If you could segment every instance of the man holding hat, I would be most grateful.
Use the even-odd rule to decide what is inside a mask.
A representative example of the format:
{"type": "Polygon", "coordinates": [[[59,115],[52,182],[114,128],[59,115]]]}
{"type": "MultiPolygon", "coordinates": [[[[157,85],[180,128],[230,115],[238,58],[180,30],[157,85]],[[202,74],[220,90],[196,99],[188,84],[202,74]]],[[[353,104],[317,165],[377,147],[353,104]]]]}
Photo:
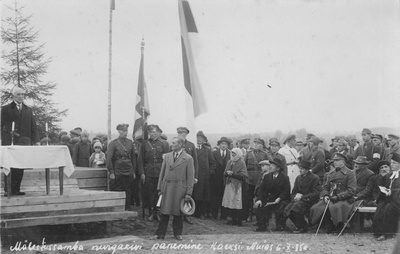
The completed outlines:
{"type": "Polygon", "coordinates": [[[272,157],[263,149],[265,146],[265,141],[260,138],[254,138],[254,149],[246,154],[245,161],[247,168],[249,184],[247,206],[248,204],[248,212],[249,212],[247,220],[248,222],[252,221],[252,217],[253,203],[255,187],[257,181],[261,174],[261,168],[259,162],[266,160],[272,161],[272,157]]]}
{"type": "Polygon", "coordinates": [[[281,148],[278,152],[285,157],[287,165],[287,169],[288,173],[287,174],[289,178],[291,186],[293,186],[296,178],[300,173],[297,165],[299,162],[299,158],[300,156],[294,147],[296,143],[296,136],[294,135],[289,135],[285,140],[284,142],[285,146],[281,148]]]}
{"type": "Polygon", "coordinates": [[[290,184],[288,176],[283,175],[282,171],[283,171],[282,163],[280,159],[276,158],[270,161],[271,166],[270,173],[265,176],[258,190],[257,195],[256,201],[253,207],[257,207],[257,219],[258,217],[256,232],[261,232],[266,231],[267,222],[271,217],[273,212],[275,213],[276,223],[276,231],[282,231],[286,226],[286,219],[283,213],[284,209],[290,201],[290,184]]]}
{"type": "Polygon", "coordinates": [[[158,210],[156,206],[158,198],[157,186],[161,170],[161,166],[163,161],[163,156],[169,152],[169,146],[167,142],[162,141],[159,134],[162,132],[159,126],[154,124],[149,124],[147,128],[149,135],[149,139],[145,140],[140,147],[140,150],[138,158],[138,169],[144,173],[146,179],[144,183],[142,192],[143,198],[143,206],[149,210],[149,214],[148,220],[153,221],[154,219],[159,220],[159,214],[158,210]]]}
{"type": "Polygon", "coordinates": [[[221,219],[226,219],[226,213],[225,208],[221,207],[224,190],[224,173],[226,166],[227,162],[231,159],[231,155],[229,150],[227,148],[230,144],[230,140],[226,137],[221,137],[217,144],[219,149],[212,151],[215,162],[215,172],[211,171],[210,174],[210,194],[211,192],[210,202],[212,217],[217,220],[220,207],[221,209],[221,219]]]}
{"type": "Polygon", "coordinates": [[[287,205],[285,209],[285,216],[290,218],[296,227],[293,231],[293,233],[302,233],[307,232],[307,223],[304,217],[308,217],[309,211],[312,205],[318,202],[319,194],[321,190],[320,179],[319,177],[311,172],[311,162],[302,160],[299,165],[300,175],[296,179],[291,195],[292,202],[287,205]]]}
{"type": "Polygon", "coordinates": [[[194,185],[193,196],[196,203],[197,208],[195,213],[202,219],[205,219],[205,215],[207,206],[210,200],[210,172],[215,172],[215,162],[214,157],[210,148],[205,145],[207,138],[204,134],[202,130],[197,133],[197,146],[196,150],[198,165],[198,182],[194,185]]]}
{"type": "MultiPolygon", "coordinates": [[[[9,104],[2,107],[1,112],[1,145],[6,146],[12,144],[12,133],[13,135],[13,143],[16,144],[20,143],[19,139],[24,137],[29,138],[29,145],[35,144],[40,145],[36,122],[31,108],[30,108],[23,103],[25,92],[21,87],[14,87],[12,94],[13,101],[9,104]],[[13,125],[15,129],[12,129],[13,125]]],[[[10,174],[11,180],[11,195],[24,195],[25,193],[20,191],[20,187],[24,171],[21,169],[11,168],[10,174]]],[[[4,191],[7,192],[7,175],[5,179],[4,191]]]]}
{"type": "Polygon", "coordinates": [[[327,233],[333,233],[336,229],[339,233],[341,230],[354,208],[354,196],[356,193],[356,178],[354,172],[346,167],[346,156],[336,152],[333,157],[334,165],[336,169],[328,174],[321,191],[320,196],[320,201],[311,207],[310,212],[311,224],[314,225],[321,219],[324,219],[328,224],[328,229],[327,233]],[[329,206],[324,217],[325,218],[321,218],[328,203],[329,200],[329,206]]]}
{"type": "Polygon", "coordinates": [[[381,155],[379,147],[376,147],[372,141],[372,133],[370,129],[364,128],[361,133],[364,144],[358,147],[355,151],[353,157],[353,158],[357,158],[359,156],[366,156],[368,161],[371,163],[369,167],[376,175],[377,172],[376,165],[381,159],[381,155]]]}
{"type": "Polygon", "coordinates": [[[382,180],[382,189],[379,197],[377,201],[378,204],[373,221],[373,228],[374,236],[380,241],[393,237],[397,232],[399,224],[400,218],[400,154],[394,153],[391,159],[391,166],[392,172],[385,175],[382,180]]]}
{"type": "Polygon", "coordinates": [[[183,221],[181,209],[181,203],[183,199],[190,202],[193,189],[194,181],[194,160],[183,148],[185,141],[182,137],[176,137],[172,139],[172,152],[166,154],[161,167],[161,171],[157,187],[159,195],[162,195],[160,208],[161,214],[161,219],[157,231],[156,230],[157,239],[164,239],[167,228],[170,214],[173,216],[173,232],[176,240],[182,240],[183,225],[183,221]]]}
{"type": "MultiPolygon", "coordinates": [[[[131,201],[131,190],[135,176],[135,170],[137,166],[136,158],[135,153],[134,146],[133,142],[127,138],[129,124],[119,124],[116,129],[118,130],[119,137],[109,143],[107,151],[107,160],[106,164],[110,175],[110,191],[125,191],[126,195],[125,210],[129,210],[131,201]]],[[[141,168],[139,168],[139,175],[144,182],[145,177],[141,168]]]]}
{"type": "Polygon", "coordinates": [[[359,156],[353,161],[354,163],[354,169],[356,177],[357,188],[356,189],[356,194],[353,198],[357,201],[365,200],[364,201],[366,205],[372,199],[372,195],[374,183],[375,175],[372,171],[367,168],[369,164],[366,157],[364,156],[359,156]]]}
{"type": "Polygon", "coordinates": [[[279,142],[277,138],[271,138],[269,141],[270,150],[271,154],[271,156],[274,160],[274,158],[279,158],[282,162],[283,170],[283,174],[286,175],[287,175],[288,170],[287,169],[287,165],[285,156],[282,155],[278,152],[280,148],[281,147],[279,142]]]}
{"type": "Polygon", "coordinates": [[[389,134],[387,138],[387,141],[389,145],[389,150],[388,155],[386,159],[387,161],[391,161],[392,156],[396,153],[400,155],[400,149],[399,140],[399,136],[393,134],[389,134]]]}

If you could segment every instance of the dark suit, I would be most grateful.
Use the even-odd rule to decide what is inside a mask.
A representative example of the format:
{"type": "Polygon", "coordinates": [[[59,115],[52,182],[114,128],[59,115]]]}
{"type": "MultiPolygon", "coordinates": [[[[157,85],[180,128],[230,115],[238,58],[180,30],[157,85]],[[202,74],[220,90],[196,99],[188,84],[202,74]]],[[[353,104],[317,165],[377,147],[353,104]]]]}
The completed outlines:
{"type": "Polygon", "coordinates": [[[263,181],[258,190],[257,195],[257,201],[261,199],[262,203],[261,210],[259,207],[257,210],[257,226],[261,229],[265,229],[266,223],[269,219],[273,213],[275,213],[276,223],[277,229],[282,229],[285,225],[285,219],[283,215],[284,209],[290,201],[290,184],[289,177],[280,172],[274,180],[273,174],[269,173],[264,177],[263,181]],[[279,203],[274,205],[265,206],[267,202],[274,202],[277,198],[281,199],[279,203]],[[265,219],[265,215],[267,216],[265,219]]]}
{"type": "MultiPolygon", "coordinates": [[[[39,142],[39,135],[38,135],[36,122],[31,109],[22,103],[22,108],[20,113],[15,102],[14,101],[9,104],[2,107],[1,116],[1,133],[2,145],[11,145],[12,135],[11,137],[12,126],[12,122],[15,122],[15,127],[14,144],[20,144],[19,140],[23,137],[29,138],[30,144],[25,145],[30,145],[33,143],[39,142]]],[[[12,179],[11,188],[11,192],[14,193],[20,192],[20,186],[23,176],[23,169],[17,169],[11,168],[12,179]]],[[[5,176],[5,192],[7,189],[7,181],[5,176]]]]}
{"type": "Polygon", "coordinates": [[[210,192],[212,195],[210,196],[211,210],[213,218],[218,218],[218,211],[220,207],[221,207],[221,216],[222,218],[226,217],[225,211],[221,206],[224,190],[224,178],[223,174],[225,170],[227,162],[231,159],[230,150],[225,150],[226,154],[225,158],[222,158],[220,148],[212,152],[215,160],[215,172],[211,171],[210,180],[210,192]]]}
{"type": "Polygon", "coordinates": [[[191,142],[187,140],[186,139],[184,145],[183,143],[183,148],[187,154],[191,155],[194,161],[195,175],[195,179],[198,179],[198,162],[196,150],[194,143],[191,142]]]}

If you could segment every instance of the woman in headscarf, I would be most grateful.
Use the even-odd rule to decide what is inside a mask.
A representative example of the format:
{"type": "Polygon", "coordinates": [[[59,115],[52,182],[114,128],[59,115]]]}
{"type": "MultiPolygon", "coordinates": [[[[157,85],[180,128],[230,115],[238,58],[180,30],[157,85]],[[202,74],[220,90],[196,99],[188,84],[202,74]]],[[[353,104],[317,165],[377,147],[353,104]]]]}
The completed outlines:
{"type": "Polygon", "coordinates": [[[400,154],[393,154],[391,161],[391,166],[392,172],[387,174],[383,177],[382,182],[380,187],[381,191],[380,195],[377,201],[378,205],[373,221],[373,230],[374,234],[378,241],[381,241],[391,237],[397,232],[399,223],[400,215],[400,179],[399,175],[400,171],[400,154]]]}
{"type": "Polygon", "coordinates": [[[231,151],[231,160],[228,161],[226,168],[224,172],[225,182],[225,189],[222,204],[223,207],[230,209],[232,220],[227,223],[230,225],[236,225],[241,226],[244,215],[244,209],[247,205],[245,204],[248,190],[248,176],[247,169],[245,163],[243,159],[242,152],[239,148],[233,148],[231,151]]]}

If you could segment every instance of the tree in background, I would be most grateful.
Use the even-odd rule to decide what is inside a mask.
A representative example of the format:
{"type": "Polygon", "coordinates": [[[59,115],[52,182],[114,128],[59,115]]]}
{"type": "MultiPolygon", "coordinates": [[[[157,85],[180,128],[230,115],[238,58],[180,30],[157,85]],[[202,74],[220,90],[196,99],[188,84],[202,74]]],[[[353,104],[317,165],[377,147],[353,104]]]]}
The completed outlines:
{"type": "Polygon", "coordinates": [[[41,138],[45,136],[45,124],[47,121],[49,128],[49,136],[53,141],[57,140],[57,136],[60,131],[59,123],[62,117],[66,116],[68,110],[60,110],[56,108],[56,104],[50,99],[57,84],[51,81],[45,82],[41,79],[47,72],[48,65],[51,63],[51,58],[46,58],[43,52],[44,44],[38,43],[38,32],[33,29],[30,25],[30,20],[32,16],[24,17],[21,12],[23,8],[18,6],[16,0],[13,7],[5,6],[3,7],[10,9],[15,15],[11,17],[5,17],[2,21],[2,25],[1,36],[3,43],[2,59],[3,63],[1,71],[1,79],[2,83],[1,92],[1,104],[2,106],[8,103],[12,100],[11,90],[16,86],[20,87],[26,90],[26,96],[25,101],[32,109],[37,122],[39,135],[41,138]]]}

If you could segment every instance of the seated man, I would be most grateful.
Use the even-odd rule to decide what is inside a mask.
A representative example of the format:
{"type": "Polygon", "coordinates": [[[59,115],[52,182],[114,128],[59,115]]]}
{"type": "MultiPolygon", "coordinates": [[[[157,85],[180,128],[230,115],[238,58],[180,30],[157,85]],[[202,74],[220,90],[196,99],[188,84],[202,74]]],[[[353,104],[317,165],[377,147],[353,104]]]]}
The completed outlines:
{"type": "Polygon", "coordinates": [[[313,225],[317,223],[321,218],[327,205],[329,206],[323,219],[328,223],[328,228],[327,233],[333,233],[336,229],[339,233],[354,208],[354,200],[353,198],[356,192],[356,180],[355,173],[345,166],[346,159],[347,159],[345,155],[336,152],[333,157],[334,164],[336,169],[328,174],[320,195],[320,200],[318,203],[311,207],[310,213],[311,223],[313,225]]]}
{"type": "MultiPolygon", "coordinates": [[[[355,200],[358,201],[364,200],[364,204],[368,203],[372,198],[373,185],[374,183],[375,175],[372,171],[367,168],[369,164],[366,157],[364,156],[358,156],[356,160],[352,161],[354,162],[354,171],[355,169],[357,187],[356,188],[356,194],[354,197],[355,200]]],[[[356,202],[356,206],[357,206],[359,202],[356,202]]]]}
{"type": "Polygon", "coordinates": [[[283,174],[283,168],[281,160],[279,158],[275,158],[271,163],[270,173],[265,176],[258,190],[257,195],[257,200],[254,207],[258,207],[257,212],[258,213],[257,217],[261,219],[257,223],[257,227],[254,231],[261,232],[266,231],[266,223],[271,217],[272,213],[275,213],[276,223],[276,231],[283,231],[285,226],[285,222],[286,220],[283,215],[283,211],[286,206],[290,200],[290,184],[289,177],[283,174]]]}
{"type": "Polygon", "coordinates": [[[391,172],[390,163],[391,162],[383,160],[378,162],[377,167],[379,170],[379,174],[375,176],[374,180],[374,184],[372,194],[372,200],[365,205],[365,206],[376,207],[377,205],[377,200],[381,192],[379,188],[382,184],[383,177],[387,174],[391,172]]]}
{"type": "Polygon", "coordinates": [[[307,216],[308,218],[309,210],[313,204],[317,203],[321,187],[319,181],[321,179],[310,171],[311,167],[311,163],[307,161],[301,161],[299,166],[300,170],[300,175],[296,178],[294,186],[291,194],[292,200],[290,204],[286,206],[285,211],[285,215],[293,222],[296,227],[292,232],[297,234],[307,232],[307,223],[304,217],[307,216]]]}

